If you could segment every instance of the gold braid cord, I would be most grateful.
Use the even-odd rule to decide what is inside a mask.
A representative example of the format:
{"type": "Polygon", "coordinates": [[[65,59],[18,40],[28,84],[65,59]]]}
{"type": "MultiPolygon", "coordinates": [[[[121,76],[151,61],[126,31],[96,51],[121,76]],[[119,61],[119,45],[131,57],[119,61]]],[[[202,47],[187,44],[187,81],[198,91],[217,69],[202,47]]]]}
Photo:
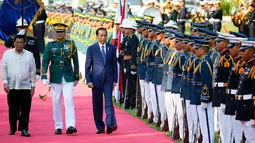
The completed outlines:
{"type": "Polygon", "coordinates": [[[255,66],[253,66],[248,75],[248,79],[255,79],[255,66]]]}

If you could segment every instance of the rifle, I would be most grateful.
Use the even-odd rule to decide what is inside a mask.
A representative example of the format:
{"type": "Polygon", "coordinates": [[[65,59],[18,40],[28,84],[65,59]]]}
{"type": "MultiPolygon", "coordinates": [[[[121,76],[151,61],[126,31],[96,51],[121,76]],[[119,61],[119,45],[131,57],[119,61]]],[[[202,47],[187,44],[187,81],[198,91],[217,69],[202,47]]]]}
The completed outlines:
{"type": "Polygon", "coordinates": [[[184,99],[182,103],[183,107],[183,111],[184,117],[183,121],[184,123],[183,122],[184,128],[184,136],[183,134],[184,139],[184,143],[189,143],[189,135],[188,124],[187,115],[186,104],[186,100],[184,99]]]}
{"type": "Polygon", "coordinates": [[[205,109],[206,119],[207,129],[208,135],[209,143],[211,143],[210,132],[209,125],[208,120],[209,122],[208,117],[208,113],[207,109],[205,109]]]}
{"type": "Polygon", "coordinates": [[[123,108],[125,108],[127,98],[128,88],[128,78],[126,78],[126,85],[125,90],[124,101],[123,108]]]}
{"type": "Polygon", "coordinates": [[[178,118],[177,113],[176,109],[177,111],[177,107],[175,105],[174,109],[175,108],[174,118],[173,123],[174,121],[173,126],[174,127],[173,130],[174,128],[173,134],[173,138],[174,140],[178,140],[180,138],[179,129],[178,118]]]}
{"type": "Polygon", "coordinates": [[[154,83],[155,92],[157,105],[158,116],[159,114],[158,119],[158,121],[157,126],[159,127],[161,123],[161,116],[159,108],[158,96],[157,89],[156,85],[154,83]]]}
{"type": "Polygon", "coordinates": [[[142,109],[143,111],[142,106],[142,101],[140,86],[139,77],[137,77],[136,84],[136,110],[138,108],[136,115],[136,116],[141,117],[142,113],[142,109]]]}

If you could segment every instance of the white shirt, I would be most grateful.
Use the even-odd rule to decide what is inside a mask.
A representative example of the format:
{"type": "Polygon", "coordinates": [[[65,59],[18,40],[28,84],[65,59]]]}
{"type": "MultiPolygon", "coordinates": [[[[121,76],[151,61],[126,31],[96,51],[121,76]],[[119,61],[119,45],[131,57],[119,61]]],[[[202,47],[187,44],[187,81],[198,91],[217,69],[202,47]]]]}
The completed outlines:
{"type": "Polygon", "coordinates": [[[106,43],[105,43],[102,45],[102,44],[98,42],[100,48],[101,54],[103,49],[102,47],[103,45],[104,46],[104,50],[106,54],[106,43]]]}
{"type": "Polygon", "coordinates": [[[3,56],[2,59],[1,69],[2,71],[2,81],[4,84],[8,84],[9,89],[31,89],[31,87],[35,87],[36,77],[36,70],[35,61],[32,53],[24,49],[23,50],[20,54],[18,54],[15,49],[11,49],[6,51],[5,51],[3,56]]]}

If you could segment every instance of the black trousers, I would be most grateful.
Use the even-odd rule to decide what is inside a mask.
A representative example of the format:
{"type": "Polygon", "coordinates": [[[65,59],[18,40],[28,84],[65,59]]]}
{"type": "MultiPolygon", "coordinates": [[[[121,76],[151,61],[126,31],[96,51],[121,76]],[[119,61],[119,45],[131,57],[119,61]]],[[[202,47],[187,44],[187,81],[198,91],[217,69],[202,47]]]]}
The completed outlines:
{"type": "Polygon", "coordinates": [[[131,73],[127,73],[129,74],[126,74],[126,80],[128,80],[128,82],[127,89],[124,90],[127,90],[126,101],[125,108],[127,109],[132,108],[130,109],[134,109],[136,105],[136,87],[137,75],[132,75],[131,73]]]}
{"type": "Polygon", "coordinates": [[[255,37],[255,22],[251,22],[249,26],[249,37],[255,37]]]}
{"type": "Polygon", "coordinates": [[[185,22],[179,22],[178,25],[179,32],[184,33],[185,33],[185,22]]]}
{"type": "Polygon", "coordinates": [[[213,26],[214,32],[218,32],[216,31],[220,32],[222,27],[222,23],[220,22],[213,22],[213,26]]]}
{"type": "Polygon", "coordinates": [[[8,96],[9,115],[9,118],[10,130],[15,131],[17,131],[17,115],[20,111],[21,112],[19,121],[18,130],[20,131],[24,130],[28,130],[29,119],[31,107],[31,90],[10,90],[8,96]]]}
{"type": "Polygon", "coordinates": [[[45,37],[45,23],[37,23],[39,24],[35,24],[33,28],[34,30],[34,35],[37,39],[37,46],[38,46],[41,53],[45,52],[44,51],[45,45],[44,35],[45,37]]]}

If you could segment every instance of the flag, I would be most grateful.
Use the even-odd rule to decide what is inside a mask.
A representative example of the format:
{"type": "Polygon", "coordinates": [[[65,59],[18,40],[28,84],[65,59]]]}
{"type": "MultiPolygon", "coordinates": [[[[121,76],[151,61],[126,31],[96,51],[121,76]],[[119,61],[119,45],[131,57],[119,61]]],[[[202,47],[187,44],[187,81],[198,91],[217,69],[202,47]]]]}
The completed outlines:
{"type": "MultiPolygon", "coordinates": [[[[121,0],[118,0],[118,6],[116,11],[115,18],[114,22],[117,23],[119,22],[120,24],[121,18],[122,8],[122,4],[121,0]]],[[[117,27],[115,24],[114,28],[112,42],[113,45],[117,46],[118,32],[117,27]]]]}
{"type": "MultiPolygon", "coordinates": [[[[115,21],[116,23],[116,21],[120,21],[120,24],[122,24],[123,19],[127,18],[127,1],[125,0],[123,2],[123,4],[122,4],[121,0],[118,0],[118,7],[116,12],[115,21]],[[123,5],[123,7],[121,6],[123,5]]],[[[118,65],[118,72],[119,74],[118,79],[118,83],[117,87],[115,91],[115,95],[116,101],[119,101],[120,97],[123,93],[123,88],[122,73],[120,69],[120,65],[118,65]]],[[[117,55],[117,57],[119,57],[120,47],[120,43],[122,42],[123,36],[121,32],[119,30],[117,34],[116,32],[117,38],[117,52],[118,50],[117,55]]]]}
{"type": "Polygon", "coordinates": [[[8,39],[9,35],[18,33],[17,32],[16,29],[16,22],[22,15],[22,1],[23,1],[24,5],[24,19],[29,23],[29,27],[28,34],[34,33],[30,31],[33,24],[39,15],[43,8],[41,0],[8,0],[4,0],[2,6],[0,10],[0,39],[4,40],[5,41],[8,39]]]}

